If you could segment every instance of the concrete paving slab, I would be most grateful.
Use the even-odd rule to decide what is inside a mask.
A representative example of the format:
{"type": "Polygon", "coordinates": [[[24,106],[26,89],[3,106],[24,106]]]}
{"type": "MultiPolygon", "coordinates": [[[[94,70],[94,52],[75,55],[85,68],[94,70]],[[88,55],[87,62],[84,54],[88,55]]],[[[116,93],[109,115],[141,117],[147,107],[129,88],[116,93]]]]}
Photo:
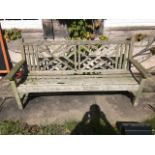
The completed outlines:
{"type": "Polygon", "coordinates": [[[123,94],[106,94],[101,94],[40,94],[36,94],[30,95],[28,103],[24,110],[18,110],[16,103],[14,98],[8,98],[2,106],[0,112],[0,120],[11,120],[16,121],[18,120],[30,124],[45,125],[49,124],[54,123],[60,124],[67,121],[80,121],[84,115],[89,109],[92,104],[98,104],[102,111],[105,115],[110,123],[114,126],[117,121],[136,121],[140,122],[145,120],[153,116],[154,112],[146,107],[147,104],[152,104],[150,105],[155,106],[155,94],[146,94],[141,97],[140,104],[136,107],[132,107],[131,101],[129,97],[123,94]]]}

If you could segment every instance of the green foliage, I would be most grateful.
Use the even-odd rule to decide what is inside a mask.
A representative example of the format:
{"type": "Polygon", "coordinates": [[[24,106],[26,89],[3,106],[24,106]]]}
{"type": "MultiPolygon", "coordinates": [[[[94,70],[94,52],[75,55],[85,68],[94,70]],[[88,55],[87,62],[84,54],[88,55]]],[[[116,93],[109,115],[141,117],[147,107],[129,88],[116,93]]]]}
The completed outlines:
{"type": "Polygon", "coordinates": [[[0,135],[56,135],[60,134],[64,135],[66,134],[70,134],[74,127],[76,126],[77,122],[67,122],[61,125],[55,124],[53,124],[45,126],[31,125],[26,124],[28,123],[22,123],[18,121],[17,122],[9,121],[1,121],[0,124],[0,135]]]}
{"type": "Polygon", "coordinates": [[[75,128],[78,123],[79,122],[73,121],[69,122],[65,122],[64,125],[65,128],[69,130],[67,131],[71,131],[70,132],[75,128]]]}
{"type": "Polygon", "coordinates": [[[90,37],[90,34],[92,34],[92,29],[88,28],[88,21],[86,20],[81,19],[79,20],[72,20],[68,21],[68,27],[69,33],[71,38],[76,39],[86,39],[90,37]]]}
{"type": "Polygon", "coordinates": [[[102,36],[99,36],[99,39],[103,41],[108,41],[110,39],[106,36],[104,35],[100,35],[102,36]]]}
{"type": "Polygon", "coordinates": [[[21,30],[17,29],[13,28],[15,29],[11,29],[3,30],[3,34],[5,39],[6,39],[6,41],[14,40],[18,39],[22,37],[21,32],[21,30]]]}
{"type": "MultiPolygon", "coordinates": [[[[96,36],[95,33],[96,35],[96,30],[98,30],[102,24],[102,20],[96,19],[97,20],[93,19],[73,19],[69,20],[60,20],[60,23],[65,24],[67,25],[70,37],[72,38],[70,39],[80,40],[78,39],[83,40],[94,40],[96,36]]],[[[103,35],[101,37],[100,35],[100,40],[106,41],[107,39],[108,41],[108,37],[103,35]]]]}
{"type": "Polygon", "coordinates": [[[64,135],[69,133],[67,128],[64,127],[64,125],[52,124],[51,125],[45,126],[42,127],[39,134],[44,135],[64,135]]]}
{"type": "Polygon", "coordinates": [[[150,124],[153,129],[155,130],[155,117],[152,118],[147,120],[144,122],[150,124]]]}
{"type": "Polygon", "coordinates": [[[23,123],[18,122],[20,121],[15,122],[11,121],[4,121],[0,122],[0,135],[29,135],[38,134],[40,130],[40,127],[35,125],[31,126],[27,125],[29,124],[23,123]]]}
{"type": "Polygon", "coordinates": [[[99,28],[99,27],[101,23],[93,22],[96,20],[90,19],[78,19],[74,20],[66,20],[66,21],[68,28],[69,33],[71,38],[74,39],[78,39],[91,40],[95,39],[95,37],[94,30],[99,28]]]}
{"type": "Polygon", "coordinates": [[[144,40],[145,37],[146,39],[147,35],[145,34],[143,34],[139,33],[141,34],[136,34],[135,37],[135,41],[139,41],[137,42],[144,40]]]}
{"type": "Polygon", "coordinates": [[[94,134],[101,134],[99,133],[108,134],[116,134],[116,132],[104,122],[102,121],[99,127],[94,123],[87,125],[89,124],[82,124],[82,126],[78,126],[82,123],[76,121],[66,122],[63,124],[51,124],[46,126],[30,125],[26,124],[28,123],[22,123],[18,121],[17,122],[9,121],[1,121],[0,124],[0,135],[67,135],[73,133],[71,132],[75,130],[75,128],[82,130],[79,132],[89,134],[89,133],[94,134]],[[84,131],[86,132],[83,132],[84,131]]]}
{"type": "Polygon", "coordinates": [[[0,123],[0,133],[1,135],[5,135],[9,133],[10,135],[13,134],[22,134],[22,131],[19,124],[16,122],[14,122],[4,121],[0,123]]]}

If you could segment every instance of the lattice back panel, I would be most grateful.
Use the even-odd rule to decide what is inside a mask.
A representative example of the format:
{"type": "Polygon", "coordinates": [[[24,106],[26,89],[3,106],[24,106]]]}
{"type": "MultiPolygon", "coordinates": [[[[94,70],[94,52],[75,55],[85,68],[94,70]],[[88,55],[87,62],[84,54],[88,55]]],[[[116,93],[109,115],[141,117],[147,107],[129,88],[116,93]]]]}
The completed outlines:
{"type": "Polygon", "coordinates": [[[105,44],[104,42],[95,42],[97,43],[91,42],[80,42],[82,43],[77,42],[55,43],[51,42],[51,45],[50,43],[46,44],[25,44],[24,47],[27,63],[29,71],[34,71],[32,70],[40,71],[38,70],[64,71],[90,70],[91,71],[109,69],[124,69],[128,68],[128,58],[130,49],[130,45],[128,42],[122,43],[109,43],[105,44]]]}

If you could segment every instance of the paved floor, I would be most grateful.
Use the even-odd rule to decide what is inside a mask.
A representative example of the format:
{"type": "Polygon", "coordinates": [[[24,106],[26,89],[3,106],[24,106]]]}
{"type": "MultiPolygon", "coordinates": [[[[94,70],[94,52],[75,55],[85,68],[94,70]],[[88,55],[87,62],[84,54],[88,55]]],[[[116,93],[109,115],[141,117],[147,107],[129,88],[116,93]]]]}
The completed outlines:
{"type": "MultiPolygon", "coordinates": [[[[128,95],[122,94],[42,94],[38,95],[34,94],[30,95],[28,103],[24,110],[18,110],[14,98],[7,98],[0,108],[0,120],[11,120],[15,121],[17,120],[31,124],[45,125],[52,123],[62,123],[66,121],[76,121],[74,120],[80,121],[84,115],[89,109],[92,104],[98,104],[102,111],[105,115],[111,124],[114,125],[118,121],[143,121],[153,116],[154,114],[153,110],[150,109],[146,106],[149,105],[155,106],[155,94],[144,94],[141,98],[140,103],[137,107],[133,107],[130,99],[128,95]]],[[[0,102],[2,102],[2,98],[0,102]]]]}

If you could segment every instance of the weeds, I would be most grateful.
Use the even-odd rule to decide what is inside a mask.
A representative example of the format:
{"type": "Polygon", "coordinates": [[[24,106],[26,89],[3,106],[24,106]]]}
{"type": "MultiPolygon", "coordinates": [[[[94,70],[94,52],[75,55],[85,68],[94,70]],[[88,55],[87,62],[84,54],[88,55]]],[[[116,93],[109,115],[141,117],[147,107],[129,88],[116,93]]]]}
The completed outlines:
{"type": "Polygon", "coordinates": [[[77,123],[75,122],[67,122],[61,125],[53,124],[45,126],[31,125],[26,124],[28,123],[22,123],[18,121],[17,122],[9,121],[1,121],[0,124],[0,134],[3,135],[63,135],[70,134],[71,130],[75,127],[77,123]]]}
{"type": "Polygon", "coordinates": [[[51,124],[46,126],[30,125],[26,124],[28,123],[22,123],[18,121],[17,122],[9,121],[1,121],[0,124],[0,135],[65,135],[76,134],[76,132],[72,132],[76,130],[78,131],[77,135],[78,133],[85,134],[90,134],[94,135],[99,134],[115,134],[115,132],[111,130],[111,129],[107,124],[102,122],[100,126],[101,127],[95,126],[93,125],[95,124],[91,124],[87,125],[87,124],[80,126],[82,125],[78,122],[74,121],[70,122],[66,122],[63,124],[51,124]],[[101,131],[102,130],[104,131],[101,131]]]}

